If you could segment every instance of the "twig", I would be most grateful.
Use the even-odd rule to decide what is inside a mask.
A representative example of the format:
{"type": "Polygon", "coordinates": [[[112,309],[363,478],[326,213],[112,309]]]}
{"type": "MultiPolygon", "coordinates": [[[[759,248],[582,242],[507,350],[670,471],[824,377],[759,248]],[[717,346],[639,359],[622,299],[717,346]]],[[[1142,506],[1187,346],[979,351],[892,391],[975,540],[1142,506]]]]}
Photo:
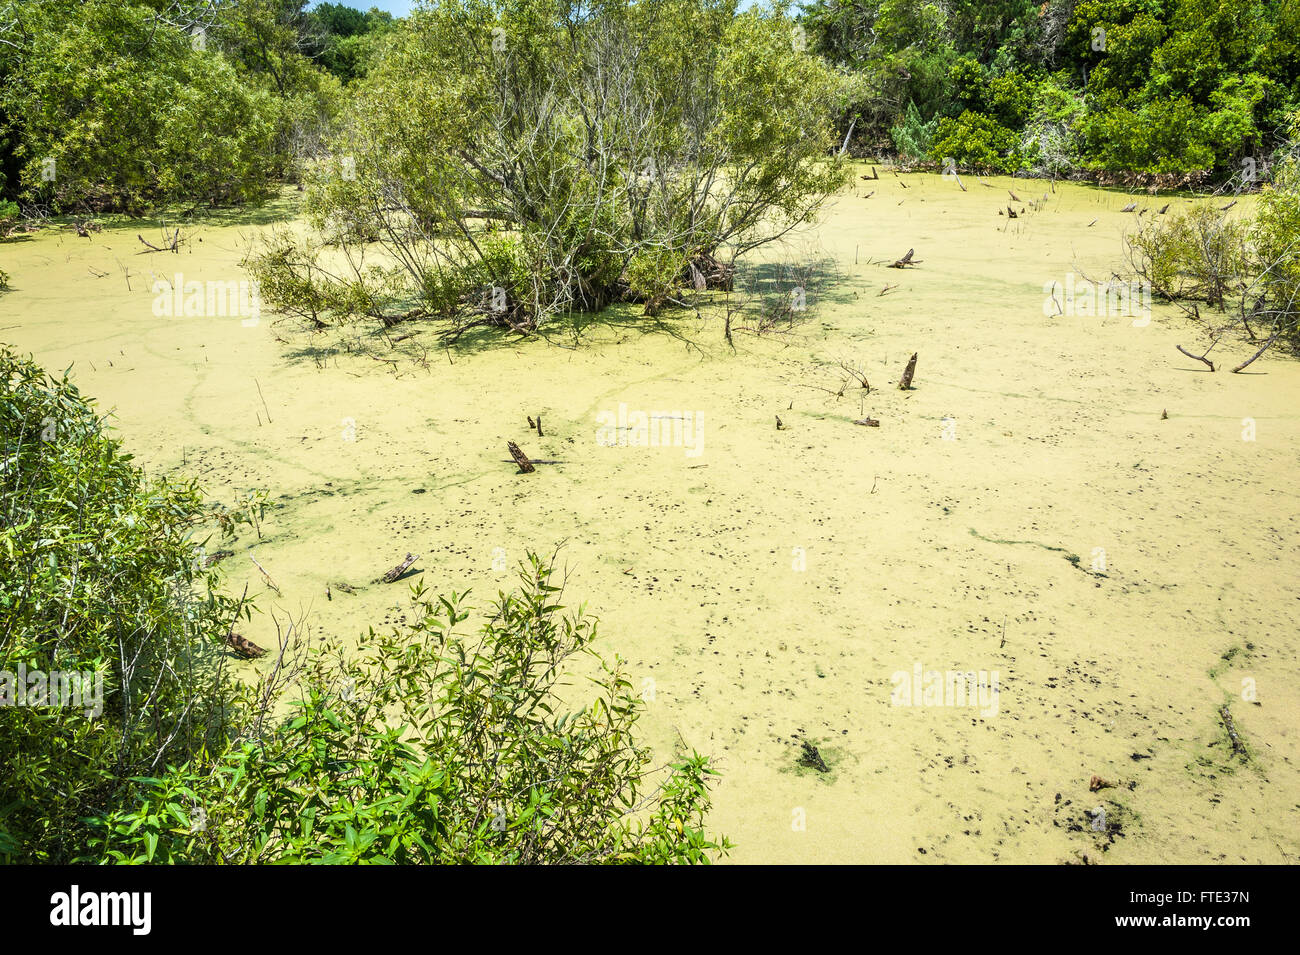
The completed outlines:
{"type": "Polygon", "coordinates": [[[271,423],[271,417],[264,398],[260,389],[260,385],[256,379],[254,379],[257,390],[267,414],[267,420],[268,424],[271,423]]]}
{"type": "Polygon", "coordinates": [[[250,559],[261,573],[269,586],[278,594],[283,595],[281,590],[268,573],[251,553],[250,559]]]}

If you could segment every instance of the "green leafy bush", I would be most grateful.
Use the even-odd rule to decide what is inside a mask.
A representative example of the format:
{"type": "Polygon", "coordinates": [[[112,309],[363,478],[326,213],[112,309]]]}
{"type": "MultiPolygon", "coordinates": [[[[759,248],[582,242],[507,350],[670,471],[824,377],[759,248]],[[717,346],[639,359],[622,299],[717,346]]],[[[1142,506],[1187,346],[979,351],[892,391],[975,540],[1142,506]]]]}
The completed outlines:
{"type": "Polygon", "coordinates": [[[940,161],[949,156],[959,164],[983,171],[1013,172],[1022,167],[1023,157],[1020,151],[1020,135],[1000,124],[990,116],[966,111],[955,119],[945,118],[938,124],[930,151],[931,158],[940,161]]]}
{"type": "Polygon", "coordinates": [[[138,803],[105,817],[92,855],[119,862],[344,863],[707,863],[730,845],[705,831],[710,767],[700,755],[681,756],[667,771],[648,775],[650,757],[631,735],[641,706],[619,664],[608,665],[590,648],[597,629],[581,612],[566,614],[549,565],[530,555],[517,591],[501,594],[478,633],[463,633],[462,594],[434,599],[415,586],[416,623],[386,636],[370,631],[355,654],[311,650],[292,678],[300,693],[284,723],[234,749],[211,767],[187,766],[139,782],[138,803]],[[575,709],[577,670],[594,682],[596,698],[575,709]]]}
{"type": "Polygon", "coordinates": [[[7,350],[0,350],[0,674],[9,705],[0,705],[0,779],[5,780],[0,815],[0,859],[63,862],[84,851],[87,816],[116,806],[125,778],[167,760],[183,761],[207,748],[221,749],[232,696],[219,648],[242,605],[220,594],[214,575],[196,559],[195,531],[207,519],[196,487],[160,479],[148,483],[66,376],[56,379],[7,350]],[[17,705],[17,677],[20,671],[87,675],[91,682],[102,680],[99,706],[17,705]]]}
{"type": "Polygon", "coordinates": [[[0,90],[0,105],[19,134],[25,164],[20,177],[30,194],[58,209],[114,208],[140,212],[150,204],[182,198],[218,203],[241,202],[264,195],[275,169],[275,105],[269,93],[250,88],[221,54],[195,49],[187,35],[154,20],[150,8],[91,0],[82,5],[34,4],[19,7],[22,30],[18,35],[29,38],[13,56],[12,71],[0,90]]]}
{"type": "Polygon", "coordinates": [[[1198,299],[1222,308],[1227,290],[1236,284],[1248,267],[1247,230],[1243,225],[1229,220],[1219,211],[1208,205],[1202,204],[1169,217],[1167,221],[1157,220],[1130,239],[1130,246],[1136,253],[1137,271],[1151,282],[1153,292],[1169,299],[1198,299]]]}

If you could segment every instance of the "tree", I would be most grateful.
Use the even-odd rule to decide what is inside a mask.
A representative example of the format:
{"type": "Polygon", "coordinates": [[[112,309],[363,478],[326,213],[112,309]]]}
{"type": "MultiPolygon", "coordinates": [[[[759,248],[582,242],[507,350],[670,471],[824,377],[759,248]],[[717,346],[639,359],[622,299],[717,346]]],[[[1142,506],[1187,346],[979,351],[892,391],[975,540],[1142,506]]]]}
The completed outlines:
{"type": "Polygon", "coordinates": [[[348,265],[331,277],[319,260],[320,246],[279,245],[282,254],[252,264],[265,288],[298,287],[309,268],[336,316],[369,315],[391,322],[417,314],[451,318],[455,332],[477,323],[532,330],[551,315],[573,309],[596,309],[628,296],[656,311],[685,283],[727,284],[734,259],[810,220],[845,176],[825,105],[837,83],[828,69],[796,48],[791,22],[777,15],[734,12],[734,0],[597,0],[593,4],[540,0],[451,0],[417,12],[397,36],[391,52],[360,87],[334,162],[321,165],[308,192],[308,213],[326,241],[339,244],[348,265]],[[366,246],[376,239],[391,267],[367,263],[366,246]]]}
{"type": "Polygon", "coordinates": [[[38,1],[17,8],[17,49],[12,47],[0,103],[19,139],[16,154],[23,162],[20,179],[29,196],[56,209],[123,209],[137,213],[153,203],[189,198],[214,204],[248,201],[263,194],[276,170],[274,105],[267,94],[248,88],[221,55],[196,48],[190,37],[156,21],[150,8],[92,0],[73,6],[38,1]]]}

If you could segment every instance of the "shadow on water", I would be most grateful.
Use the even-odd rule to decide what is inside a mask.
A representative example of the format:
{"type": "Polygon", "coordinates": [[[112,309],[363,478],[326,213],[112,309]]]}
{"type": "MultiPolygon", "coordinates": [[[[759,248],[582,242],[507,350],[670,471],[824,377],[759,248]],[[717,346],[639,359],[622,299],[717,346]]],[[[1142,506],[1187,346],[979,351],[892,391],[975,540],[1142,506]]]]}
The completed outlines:
{"type": "Polygon", "coordinates": [[[817,316],[818,305],[840,305],[852,302],[864,286],[860,280],[847,278],[832,257],[820,256],[739,266],[732,290],[684,291],[677,303],[666,306],[656,315],[646,315],[642,304],[620,301],[595,312],[577,311],[553,316],[530,337],[498,326],[479,325],[456,333],[446,320],[430,318],[412,319],[387,328],[375,321],[354,321],[317,330],[298,324],[280,333],[284,359],[291,364],[313,364],[322,369],[343,356],[364,357],[389,366],[395,374],[413,367],[431,371],[443,362],[451,363],[481,354],[515,349],[535,341],[570,350],[605,342],[665,335],[704,355],[721,346],[727,314],[738,331],[789,331],[817,316]]]}

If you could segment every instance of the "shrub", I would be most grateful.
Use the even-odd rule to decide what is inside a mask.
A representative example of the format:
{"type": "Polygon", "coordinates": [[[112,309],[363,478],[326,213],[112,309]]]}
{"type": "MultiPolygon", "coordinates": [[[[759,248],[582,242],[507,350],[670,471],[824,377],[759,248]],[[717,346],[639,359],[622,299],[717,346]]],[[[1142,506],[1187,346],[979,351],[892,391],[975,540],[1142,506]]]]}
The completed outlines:
{"type": "MultiPolygon", "coordinates": [[[[638,271],[653,262],[732,260],[811,219],[846,177],[830,115],[839,81],[824,63],[796,50],[790,21],[777,12],[744,12],[706,0],[609,0],[583,10],[552,0],[457,0],[422,8],[392,34],[387,54],[361,82],[334,153],[355,159],[355,177],[345,183],[313,181],[308,203],[317,221],[341,226],[310,241],[309,251],[335,241],[348,255],[375,236],[383,254],[401,263],[406,276],[392,292],[397,303],[431,297],[422,310],[441,315],[454,308],[452,335],[479,324],[531,331],[553,314],[603,308],[632,284],[623,271],[636,256],[638,271]],[[510,254],[480,242],[488,223],[513,238],[510,254]],[[492,287],[508,291],[507,309],[483,305],[492,287]]],[[[715,288],[726,282],[725,270],[707,269],[715,288]]],[[[262,292],[278,308],[275,286],[262,292]]],[[[325,277],[299,268],[299,278],[325,277]]],[[[682,269],[663,279],[681,281],[682,269]]]]}
{"type": "Polygon", "coordinates": [[[241,605],[219,594],[214,575],[197,561],[193,531],[207,518],[194,485],[145,480],[68,378],[49,378],[34,364],[0,348],[0,693],[8,693],[8,705],[0,705],[0,773],[6,789],[0,804],[0,860],[66,862],[85,848],[87,816],[112,808],[121,797],[125,779],[168,760],[184,761],[207,747],[220,751],[232,697],[219,649],[241,605]],[[16,705],[18,674],[89,673],[102,680],[102,715],[89,706],[16,705]]]}
{"type": "Polygon", "coordinates": [[[949,156],[958,163],[982,171],[1013,172],[1023,166],[1023,158],[1020,152],[1020,137],[1013,131],[1001,125],[990,116],[966,111],[955,119],[945,118],[938,125],[930,151],[931,157],[939,161],[949,156]]]}
{"type": "Polygon", "coordinates": [[[1219,308],[1224,307],[1227,290],[1236,285],[1248,267],[1247,230],[1242,224],[1227,220],[1223,214],[1209,205],[1202,204],[1171,217],[1165,222],[1157,221],[1138,232],[1130,241],[1136,270],[1151,283],[1153,292],[1171,300],[1200,300],[1219,308]]]}
{"type": "Polygon", "coordinates": [[[212,767],[186,766],[140,782],[139,803],[103,818],[93,854],[117,862],[352,863],[707,863],[730,844],[705,832],[710,767],[698,754],[680,758],[652,787],[648,754],[631,736],[641,705],[618,662],[609,666],[590,649],[597,630],[581,611],[566,615],[549,565],[530,555],[517,592],[501,593],[478,634],[463,634],[458,627],[469,617],[458,594],[433,600],[421,587],[412,587],[418,620],[406,629],[386,636],[369,631],[356,656],[312,650],[294,679],[301,693],[281,726],[232,750],[212,767]],[[573,709],[574,690],[567,678],[582,658],[597,690],[592,703],[573,709]]]}
{"type": "Polygon", "coordinates": [[[0,86],[0,106],[18,135],[25,164],[20,178],[30,194],[57,209],[114,208],[137,212],[151,204],[185,198],[212,203],[237,203],[264,196],[277,166],[275,146],[277,109],[271,94],[247,85],[222,54],[194,49],[187,35],[155,20],[149,7],[90,0],[80,5],[30,4],[17,7],[25,41],[12,55],[11,73],[0,86]]]}

